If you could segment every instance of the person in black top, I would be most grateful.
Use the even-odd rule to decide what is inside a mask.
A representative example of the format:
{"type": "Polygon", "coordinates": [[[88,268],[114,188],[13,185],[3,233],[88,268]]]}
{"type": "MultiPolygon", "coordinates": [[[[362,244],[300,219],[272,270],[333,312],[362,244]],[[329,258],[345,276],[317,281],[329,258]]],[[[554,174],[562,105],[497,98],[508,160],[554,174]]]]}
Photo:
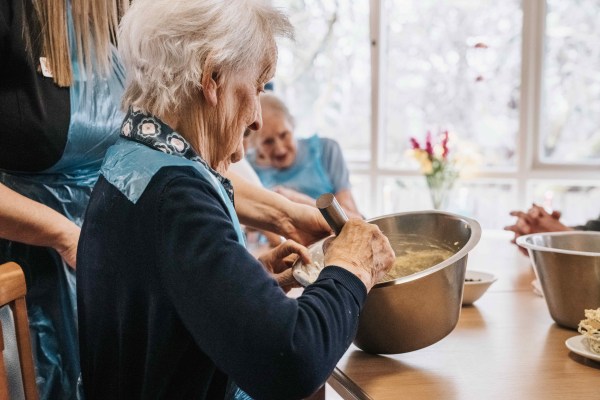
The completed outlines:
{"type": "MultiPolygon", "coordinates": [[[[77,242],[84,211],[106,150],[117,138],[119,124],[123,116],[118,104],[123,90],[123,74],[110,39],[115,33],[118,16],[127,4],[128,0],[115,0],[100,4],[86,0],[56,1],[7,0],[0,3],[0,262],[15,261],[23,268],[27,283],[27,303],[39,394],[42,399],[76,399],[79,370],[75,302],[75,271],[77,242]]],[[[9,374],[18,373],[11,357],[17,352],[9,347],[5,353],[9,374]]],[[[22,396],[20,386],[11,384],[9,389],[12,400],[22,396]]],[[[11,318],[3,309],[0,316],[4,322],[11,318]]],[[[8,379],[12,384],[20,380],[8,379]]]]}
{"type": "MultiPolygon", "coordinates": [[[[94,1],[88,0],[53,1],[7,0],[0,2],[0,262],[15,261],[23,268],[27,282],[27,303],[39,392],[41,399],[75,399],[80,372],[76,324],[75,273],[77,246],[85,209],[107,148],[116,141],[123,116],[120,105],[125,79],[119,56],[111,41],[120,16],[128,6],[129,0],[94,1]]],[[[316,210],[298,206],[265,190],[236,181],[238,199],[238,210],[244,223],[271,230],[304,243],[309,243],[327,234],[329,228],[316,210]]],[[[9,390],[11,399],[22,398],[16,349],[8,339],[4,353],[10,378],[9,390]]],[[[9,327],[11,316],[6,309],[0,309],[0,318],[9,327]]]]}
{"type": "Polygon", "coordinates": [[[350,220],[325,249],[325,267],[316,282],[295,299],[289,298],[273,278],[286,271],[285,257],[295,254],[307,259],[306,249],[288,241],[265,255],[260,263],[247,252],[234,206],[234,190],[223,174],[230,164],[243,156],[242,136],[261,128],[259,95],[273,75],[276,63],[275,36],[290,35],[291,27],[285,15],[261,0],[210,1],[206,0],[136,0],[122,20],[119,37],[120,52],[129,78],[123,102],[129,110],[121,126],[121,138],[108,150],[82,226],[77,262],[79,334],[83,386],[86,399],[138,399],[142,398],[195,399],[293,399],[307,397],[324,383],[356,334],[359,314],[370,288],[393,264],[394,252],[378,227],[361,220],[350,220]]]}

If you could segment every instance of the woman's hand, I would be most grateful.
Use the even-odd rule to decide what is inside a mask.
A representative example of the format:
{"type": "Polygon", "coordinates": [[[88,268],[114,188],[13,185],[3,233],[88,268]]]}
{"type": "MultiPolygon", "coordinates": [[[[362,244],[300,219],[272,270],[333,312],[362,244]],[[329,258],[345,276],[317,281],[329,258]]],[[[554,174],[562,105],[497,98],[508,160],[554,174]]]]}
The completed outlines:
{"type": "Polygon", "coordinates": [[[234,186],[236,198],[235,207],[241,223],[254,228],[273,232],[306,245],[310,244],[332,233],[330,228],[316,207],[293,202],[274,192],[251,183],[229,170],[226,176],[231,180],[234,186]]]}
{"type": "Polygon", "coordinates": [[[258,259],[283,289],[287,292],[292,288],[300,286],[293,277],[291,267],[299,257],[303,263],[307,264],[311,262],[310,256],[307,248],[291,240],[287,240],[273,249],[258,257],[258,259]]]}
{"type": "Polygon", "coordinates": [[[391,268],[395,260],[395,254],[387,238],[381,231],[377,225],[367,223],[357,219],[352,219],[347,221],[339,235],[326,241],[324,245],[325,262],[326,266],[334,265],[345,269],[357,276],[365,285],[368,292],[391,268]]]}
{"type": "Polygon", "coordinates": [[[75,268],[77,247],[80,231],[78,226],[61,214],[45,205],[32,200],[16,192],[4,185],[0,184],[0,237],[9,240],[34,245],[54,248],[71,268],[75,268]]]}
{"type": "Polygon", "coordinates": [[[314,206],[305,205],[288,201],[287,208],[287,212],[285,216],[280,222],[280,228],[283,236],[297,241],[305,245],[309,245],[333,233],[331,229],[318,209],[314,206]]]}
{"type": "MultiPolygon", "coordinates": [[[[520,236],[533,233],[553,232],[573,230],[571,228],[566,226],[559,221],[561,213],[557,211],[553,211],[552,213],[548,213],[543,207],[533,204],[531,208],[526,212],[518,211],[511,211],[509,215],[517,217],[517,221],[512,225],[507,226],[503,229],[514,232],[514,236],[511,242],[516,244],[516,239],[520,236]]],[[[527,250],[520,247],[518,248],[523,254],[528,255],[527,250]]]]}
{"type": "Polygon", "coordinates": [[[71,268],[75,269],[76,265],[77,247],[80,234],[80,228],[69,220],[67,224],[65,221],[65,227],[61,235],[60,234],[61,238],[58,242],[54,247],[55,249],[63,259],[71,268]]]}

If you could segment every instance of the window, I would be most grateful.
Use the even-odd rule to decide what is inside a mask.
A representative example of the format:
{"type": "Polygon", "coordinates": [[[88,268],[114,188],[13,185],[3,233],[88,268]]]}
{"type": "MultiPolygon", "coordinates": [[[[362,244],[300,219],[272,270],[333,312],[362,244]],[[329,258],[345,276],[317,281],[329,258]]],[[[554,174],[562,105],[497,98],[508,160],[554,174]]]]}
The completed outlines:
{"type": "Polygon", "coordinates": [[[279,56],[274,91],[285,100],[296,121],[295,135],[301,137],[317,134],[337,139],[343,147],[346,160],[352,164],[364,167],[368,164],[371,133],[371,80],[369,33],[369,1],[346,1],[292,0],[274,2],[287,11],[296,29],[294,43],[283,39],[279,44],[279,56]]]}
{"type": "Polygon", "coordinates": [[[520,51],[522,14],[519,0],[487,1],[440,0],[434,1],[410,0],[385,0],[384,5],[384,23],[382,64],[385,74],[381,88],[383,92],[382,165],[387,168],[399,165],[407,167],[405,153],[411,136],[423,137],[427,130],[449,129],[462,140],[468,140],[477,145],[485,168],[515,169],[516,163],[515,150],[519,124],[520,51]]]}
{"type": "Polygon", "coordinates": [[[600,189],[600,52],[596,44],[600,39],[600,29],[593,19],[600,10],[598,2],[591,0],[363,0],[291,0],[274,2],[287,11],[296,27],[296,42],[281,41],[275,90],[288,104],[298,123],[296,134],[302,137],[314,133],[335,138],[340,144],[351,169],[355,197],[362,212],[371,217],[389,213],[431,208],[427,186],[414,161],[406,156],[410,136],[422,138],[427,130],[447,129],[476,149],[482,161],[475,176],[458,180],[447,210],[476,218],[484,228],[499,229],[512,222],[507,213],[512,209],[525,209],[534,201],[562,211],[565,224],[580,224],[600,213],[598,200],[600,189]]]}
{"type": "Polygon", "coordinates": [[[596,18],[600,10],[600,3],[593,0],[568,1],[562,0],[548,0],[547,5],[546,30],[546,39],[544,51],[544,65],[542,107],[539,154],[540,158],[543,162],[566,164],[600,164],[600,50],[597,45],[600,41],[600,30],[596,18]]]}

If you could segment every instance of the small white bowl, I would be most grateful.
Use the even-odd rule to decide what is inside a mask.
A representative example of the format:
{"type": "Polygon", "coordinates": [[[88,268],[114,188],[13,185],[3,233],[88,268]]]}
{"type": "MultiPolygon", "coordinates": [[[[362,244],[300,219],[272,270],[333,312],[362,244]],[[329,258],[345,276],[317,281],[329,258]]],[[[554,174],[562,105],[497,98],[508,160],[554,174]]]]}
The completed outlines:
{"type": "Polygon", "coordinates": [[[467,270],[465,276],[462,305],[470,305],[480,298],[484,294],[491,284],[495,282],[497,279],[493,274],[479,271],[467,270]]]}

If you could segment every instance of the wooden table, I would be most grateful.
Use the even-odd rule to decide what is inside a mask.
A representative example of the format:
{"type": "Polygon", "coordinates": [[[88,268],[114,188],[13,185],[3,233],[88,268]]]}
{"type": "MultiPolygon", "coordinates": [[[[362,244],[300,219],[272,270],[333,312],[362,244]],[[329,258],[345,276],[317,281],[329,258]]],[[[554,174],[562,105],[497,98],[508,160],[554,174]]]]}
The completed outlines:
{"type": "Polygon", "coordinates": [[[447,400],[456,399],[600,399],[600,364],[570,352],[564,344],[566,339],[579,334],[575,331],[561,328],[551,319],[544,299],[533,293],[531,283],[535,277],[527,257],[520,254],[515,246],[510,244],[508,232],[484,232],[480,244],[469,254],[468,269],[491,272],[499,278],[473,306],[463,307],[457,327],[448,336],[432,346],[410,353],[382,356],[366,354],[353,345],[344,355],[328,382],[344,399],[443,399],[447,400]]]}

